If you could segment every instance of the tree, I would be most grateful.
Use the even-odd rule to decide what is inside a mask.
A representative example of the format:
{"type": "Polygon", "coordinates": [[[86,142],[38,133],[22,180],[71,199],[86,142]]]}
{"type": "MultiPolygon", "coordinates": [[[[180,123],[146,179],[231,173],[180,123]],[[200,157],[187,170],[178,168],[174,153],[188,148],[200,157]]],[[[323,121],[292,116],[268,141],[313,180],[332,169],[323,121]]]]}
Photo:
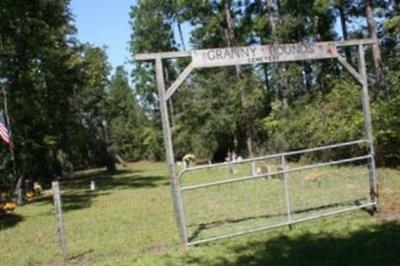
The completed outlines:
{"type": "Polygon", "coordinates": [[[89,156],[89,160],[107,166],[108,171],[115,171],[115,164],[110,149],[109,133],[107,126],[107,96],[106,91],[109,85],[108,75],[109,75],[111,68],[107,60],[106,52],[104,48],[94,47],[90,45],[82,45],[83,59],[83,81],[79,91],[77,92],[76,99],[77,103],[76,106],[79,117],[82,122],[87,138],[85,144],[87,150],[92,152],[89,156]]]}
{"type": "MultiPolygon", "coordinates": [[[[175,42],[172,28],[173,18],[176,12],[172,4],[167,1],[161,1],[152,0],[150,1],[137,1],[137,5],[132,8],[130,13],[132,32],[130,44],[130,49],[133,56],[138,53],[153,52],[170,51],[175,49],[175,42]]],[[[155,83],[155,72],[153,64],[145,62],[136,65],[133,71],[132,76],[135,82],[135,92],[139,97],[140,105],[144,107],[147,116],[151,117],[151,122],[146,125],[145,138],[150,157],[159,159],[164,157],[162,141],[161,124],[158,102],[158,96],[155,83]]],[[[171,66],[168,62],[164,62],[164,72],[165,78],[167,85],[174,77],[173,70],[171,66]]],[[[173,105],[170,101],[169,109],[173,117],[173,105]]]]}
{"type": "Polygon", "coordinates": [[[73,92],[73,87],[76,82],[75,74],[78,69],[75,59],[74,40],[72,36],[75,31],[71,23],[72,16],[68,6],[69,1],[30,1],[26,3],[5,0],[0,3],[1,20],[0,25],[1,37],[0,46],[1,52],[0,75],[8,92],[10,109],[10,121],[14,131],[15,147],[18,167],[21,175],[28,177],[34,177],[46,180],[59,173],[57,162],[54,151],[59,147],[64,146],[63,142],[68,134],[67,125],[69,110],[69,100],[73,92]]]}
{"type": "MultiPolygon", "coordinates": [[[[341,28],[343,41],[344,40],[348,40],[349,37],[348,34],[347,24],[348,20],[348,12],[349,8],[348,6],[351,1],[345,0],[338,0],[334,2],[334,7],[338,12],[338,16],[339,14],[341,28]]],[[[350,50],[346,47],[345,52],[346,58],[348,62],[351,62],[351,55],[350,50]]]]}
{"type": "Polygon", "coordinates": [[[380,90],[384,91],[385,95],[388,96],[387,88],[386,83],[384,77],[383,65],[381,51],[378,36],[377,26],[374,18],[373,11],[372,0],[364,0],[365,4],[365,12],[368,26],[371,38],[376,42],[372,47],[374,67],[375,67],[376,81],[377,85],[380,90]]]}
{"type": "Polygon", "coordinates": [[[108,99],[107,103],[108,107],[108,117],[110,133],[110,141],[113,146],[115,146],[122,156],[131,160],[136,160],[141,158],[144,152],[143,145],[143,133],[144,127],[147,121],[142,110],[138,104],[128,81],[128,75],[123,66],[117,66],[114,74],[111,78],[109,90],[107,94],[108,99]]]}

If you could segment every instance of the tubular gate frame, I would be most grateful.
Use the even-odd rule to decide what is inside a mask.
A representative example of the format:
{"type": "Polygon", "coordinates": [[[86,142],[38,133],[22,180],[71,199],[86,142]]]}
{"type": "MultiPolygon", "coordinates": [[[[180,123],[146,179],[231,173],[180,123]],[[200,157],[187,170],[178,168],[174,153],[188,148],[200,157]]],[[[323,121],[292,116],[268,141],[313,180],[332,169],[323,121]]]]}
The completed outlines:
{"type": "MultiPolygon", "coordinates": [[[[367,72],[364,51],[364,45],[372,45],[376,43],[373,39],[354,40],[327,42],[320,42],[308,44],[277,44],[266,46],[233,47],[204,50],[166,52],[141,54],[135,56],[135,61],[155,61],[156,76],[163,131],[164,143],[171,185],[171,191],[175,216],[179,231],[182,245],[188,246],[225,238],[259,231],[300,222],[350,210],[371,206],[376,210],[378,203],[378,184],[375,164],[372,126],[369,100],[367,72]],[[278,154],[244,160],[239,163],[251,162],[273,157],[281,157],[282,165],[285,166],[285,156],[291,154],[325,149],[366,142],[369,150],[368,155],[321,164],[305,166],[311,168],[366,159],[369,159],[369,177],[371,202],[366,204],[316,216],[312,216],[294,221],[291,220],[290,211],[290,206],[288,206],[288,222],[206,239],[202,240],[189,242],[182,194],[183,190],[195,189],[199,187],[181,187],[180,178],[184,172],[176,173],[171,130],[167,105],[168,101],[194,69],[199,68],[226,66],[232,66],[242,64],[251,64],[313,60],[319,59],[337,59],[341,64],[362,86],[362,102],[364,121],[364,127],[366,140],[356,141],[299,151],[278,154]],[[174,59],[182,57],[191,57],[191,61],[166,91],[163,69],[163,59],[174,59]],[[335,49],[346,46],[358,46],[358,68],[357,70],[335,49]]],[[[271,174],[284,174],[285,187],[287,187],[288,172],[307,169],[303,167],[289,170],[284,166],[283,170],[271,174]]],[[[234,182],[263,177],[267,175],[254,175],[246,177],[224,181],[234,182]]],[[[210,167],[209,165],[195,167],[185,170],[186,171],[210,167]]],[[[201,186],[215,184],[202,184],[201,186]]],[[[217,166],[221,164],[210,165],[217,166]]]]}

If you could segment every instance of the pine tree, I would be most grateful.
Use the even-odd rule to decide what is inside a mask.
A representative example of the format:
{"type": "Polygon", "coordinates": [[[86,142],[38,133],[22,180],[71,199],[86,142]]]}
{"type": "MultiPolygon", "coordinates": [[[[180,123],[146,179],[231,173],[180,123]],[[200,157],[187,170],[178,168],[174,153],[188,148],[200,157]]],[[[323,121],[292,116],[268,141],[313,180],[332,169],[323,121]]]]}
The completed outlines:
{"type": "Polygon", "coordinates": [[[108,117],[110,132],[110,141],[115,148],[122,156],[124,158],[131,160],[136,160],[140,159],[144,152],[142,142],[143,144],[143,132],[145,125],[147,122],[143,112],[138,104],[132,89],[129,84],[128,75],[123,66],[117,66],[110,82],[110,88],[107,95],[108,99],[107,103],[108,107],[108,117]]]}

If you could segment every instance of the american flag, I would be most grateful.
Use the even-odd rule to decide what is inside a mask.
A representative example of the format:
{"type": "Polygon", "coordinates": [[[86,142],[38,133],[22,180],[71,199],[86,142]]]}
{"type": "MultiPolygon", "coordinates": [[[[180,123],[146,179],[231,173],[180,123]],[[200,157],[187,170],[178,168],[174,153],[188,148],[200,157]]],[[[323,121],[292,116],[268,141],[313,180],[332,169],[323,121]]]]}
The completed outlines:
{"type": "Polygon", "coordinates": [[[2,112],[0,112],[0,136],[4,143],[8,146],[10,145],[10,139],[9,132],[7,124],[7,121],[4,113],[2,112]]]}

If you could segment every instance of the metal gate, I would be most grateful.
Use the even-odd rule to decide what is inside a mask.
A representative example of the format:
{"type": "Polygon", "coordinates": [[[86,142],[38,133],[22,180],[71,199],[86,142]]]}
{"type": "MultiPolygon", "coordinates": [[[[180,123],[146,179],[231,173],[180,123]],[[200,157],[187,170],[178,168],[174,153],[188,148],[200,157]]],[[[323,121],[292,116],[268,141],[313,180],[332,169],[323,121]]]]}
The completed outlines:
{"type": "Polygon", "coordinates": [[[185,169],[179,173],[180,192],[183,203],[185,233],[188,245],[192,245],[292,224],[352,210],[377,205],[376,199],[370,202],[369,188],[370,184],[370,170],[375,182],[374,170],[369,168],[373,159],[370,153],[344,159],[308,164],[290,163],[292,157],[315,152],[319,152],[357,145],[367,146],[367,140],[360,140],[316,148],[276,154],[234,162],[200,166],[185,169]],[[252,167],[254,163],[258,164],[258,173],[252,175],[252,167]],[[351,164],[351,169],[345,166],[351,164]]]}
{"type": "Polygon", "coordinates": [[[367,74],[363,47],[376,43],[371,39],[297,44],[279,44],[259,46],[233,47],[201,50],[143,54],[135,55],[137,61],[155,61],[155,66],[166,155],[171,183],[171,190],[176,221],[179,229],[181,241],[184,245],[192,245],[291,224],[351,210],[371,206],[376,207],[378,200],[378,188],[374,157],[373,137],[369,102],[367,74]],[[202,68],[264,63],[299,61],[300,60],[336,59],[361,85],[365,132],[366,139],[328,146],[277,154],[235,162],[194,167],[177,174],[173,149],[167,102],[195,68],[202,68]],[[291,165],[289,157],[312,152],[319,152],[352,145],[365,145],[366,152],[362,155],[338,160],[307,165],[291,165]],[[166,90],[163,71],[163,60],[180,58],[178,57],[188,57],[192,60],[171,86],[166,90]],[[187,174],[227,167],[232,170],[236,165],[238,169],[236,174],[225,178],[223,170],[214,175],[208,173],[204,175],[205,179],[195,178],[197,182],[187,181],[187,174]],[[358,50],[358,69],[354,68],[337,49],[344,46],[356,46],[358,50]],[[260,163],[269,160],[275,160],[270,165],[275,169],[262,173],[242,174],[249,170],[243,170],[243,165],[260,163]],[[350,163],[359,164],[363,162],[365,166],[349,176],[344,175],[341,166],[350,163]],[[227,212],[227,202],[233,202],[230,213],[249,209],[249,215],[239,215],[223,219],[223,214],[227,212]],[[330,193],[329,182],[335,182],[339,201],[323,197],[326,193],[330,193]],[[317,169],[321,169],[331,167],[324,175],[320,173],[309,176],[303,173],[317,169]],[[203,201],[196,201],[196,197],[207,200],[204,206],[190,206],[203,201]],[[308,200],[317,196],[321,195],[321,200],[308,200]],[[225,203],[220,206],[216,203],[217,199],[225,203]],[[242,221],[252,221],[245,225],[242,221]],[[239,207],[241,203],[249,206],[239,207]],[[225,195],[228,199],[217,195],[225,195]],[[225,226],[229,229],[220,229],[225,226]],[[240,186],[234,190],[234,186],[240,186]]]}

